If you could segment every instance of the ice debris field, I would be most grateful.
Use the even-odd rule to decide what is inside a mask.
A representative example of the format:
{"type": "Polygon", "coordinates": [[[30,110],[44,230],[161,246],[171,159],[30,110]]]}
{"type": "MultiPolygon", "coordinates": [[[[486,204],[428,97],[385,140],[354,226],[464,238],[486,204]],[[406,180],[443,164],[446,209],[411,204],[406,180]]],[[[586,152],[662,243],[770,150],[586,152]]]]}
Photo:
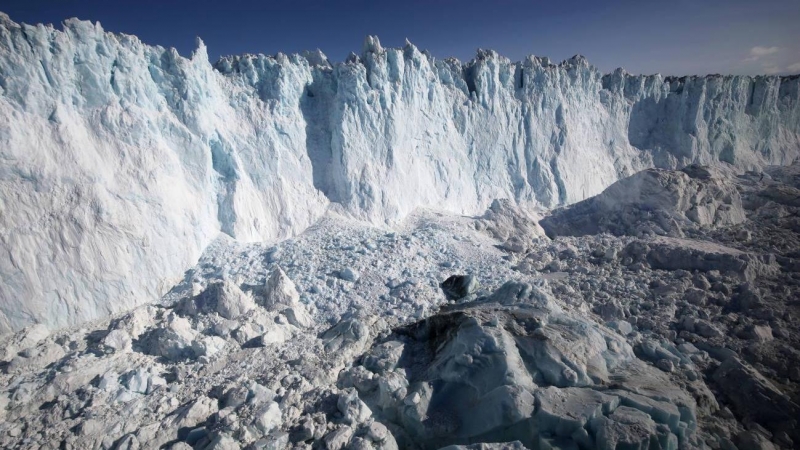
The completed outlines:
{"type": "Polygon", "coordinates": [[[580,56],[557,64],[538,56],[514,63],[491,51],[481,51],[471,62],[435,58],[412,45],[390,50],[371,37],[344,62],[332,63],[321,53],[236,56],[210,63],[202,41],[189,59],[88,22],[68,20],[62,28],[18,24],[0,15],[0,447],[29,449],[638,449],[796,449],[800,439],[800,77],[671,77],[601,73],[580,56]]]}

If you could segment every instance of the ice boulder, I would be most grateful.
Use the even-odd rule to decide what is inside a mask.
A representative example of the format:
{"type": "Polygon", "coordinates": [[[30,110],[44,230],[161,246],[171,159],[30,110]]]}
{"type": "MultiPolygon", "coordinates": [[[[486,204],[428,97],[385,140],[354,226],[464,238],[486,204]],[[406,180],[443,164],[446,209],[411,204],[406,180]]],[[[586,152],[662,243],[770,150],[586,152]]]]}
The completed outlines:
{"type": "Polygon", "coordinates": [[[280,267],[275,267],[271,273],[264,287],[262,302],[263,306],[269,309],[274,309],[277,305],[292,306],[299,303],[299,294],[294,283],[280,267]]]}
{"type": "Polygon", "coordinates": [[[343,280],[355,283],[359,280],[360,274],[351,267],[347,267],[337,272],[339,278],[343,280]]]}
{"type": "Polygon", "coordinates": [[[180,408],[175,416],[171,417],[170,424],[179,427],[193,427],[203,422],[212,414],[218,410],[218,401],[203,395],[194,400],[189,404],[180,408]]]}
{"type": "Polygon", "coordinates": [[[501,242],[501,247],[511,252],[521,253],[526,251],[532,241],[545,235],[544,231],[538,224],[539,216],[516,205],[510,199],[495,199],[485,214],[476,220],[475,225],[477,229],[485,231],[493,237],[501,242]]]}
{"type": "Polygon", "coordinates": [[[193,329],[191,323],[185,318],[172,314],[168,318],[165,324],[148,332],[144,333],[140,339],[140,344],[146,353],[163,357],[169,360],[175,361],[194,356],[194,351],[192,345],[197,335],[197,331],[193,329]]]}
{"type": "Polygon", "coordinates": [[[2,358],[4,360],[12,358],[17,352],[25,350],[32,347],[49,336],[50,332],[47,326],[43,324],[36,324],[22,330],[14,335],[6,338],[3,343],[2,358]]]}
{"type": "Polygon", "coordinates": [[[542,432],[566,438],[581,435],[589,422],[595,419],[609,414],[619,406],[620,402],[618,397],[604,394],[595,390],[575,388],[560,389],[552,386],[536,391],[536,399],[538,407],[536,414],[537,425],[542,432]]]}
{"type": "Polygon", "coordinates": [[[358,353],[362,352],[369,341],[370,335],[369,329],[365,323],[358,319],[353,317],[349,317],[342,320],[335,325],[324,332],[320,336],[326,352],[341,352],[342,356],[358,353]]]}
{"type": "Polygon", "coordinates": [[[366,422],[371,417],[372,413],[368,406],[363,401],[359,399],[358,393],[353,387],[340,394],[337,401],[337,408],[342,415],[344,422],[350,424],[357,424],[366,422]]]}
{"type": "Polygon", "coordinates": [[[261,433],[266,434],[281,425],[282,418],[282,414],[278,403],[272,401],[259,407],[255,413],[253,423],[261,433]]]}
{"type": "MultiPolygon", "coordinates": [[[[590,424],[590,428],[596,437],[597,448],[601,450],[615,450],[621,448],[642,449],[653,448],[652,441],[659,442],[656,424],[647,414],[634,408],[621,406],[608,416],[601,416],[594,419],[590,424]]],[[[677,450],[677,439],[672,435],[666,432],[661,440],[659,448],[677,450]]]]}
{"type": "Polygon", "coordinates": [[[241,316],[255,308],[255,304],[251,297],[240,289],[237,285],[230,281],[227,280],[210,284],[201,294],[193,298],[188,299],[182,303],[178,309],[183,314],[189,316],[193,316],[197,314],[202,314],[217,313],[225,319],[235,319],[241,316]]]}
{"type": "Polygon", "coordinates": [[[217,353],[225,347],[227,341],[217,336],[203,336],[194,340],[191,345],[195,357],[204,356],[209,357],[217,353]]]}
{"type": "Polygon", "coordinates": [[[312,316],[308,312],[306,306],[300,303],[294,305],[283,310],[282,313],[290,324],[300,328],[310,328],[314,323],[312,316]]]}
{"type": "Polygon", "coordinates": [[[113,351],[118,352],[126,352],[131,350],[132,340],[130,336],[126,331],[120,329],[116,329],[109,332],[105,337],[103,341],[104,346],[113,351]]]}

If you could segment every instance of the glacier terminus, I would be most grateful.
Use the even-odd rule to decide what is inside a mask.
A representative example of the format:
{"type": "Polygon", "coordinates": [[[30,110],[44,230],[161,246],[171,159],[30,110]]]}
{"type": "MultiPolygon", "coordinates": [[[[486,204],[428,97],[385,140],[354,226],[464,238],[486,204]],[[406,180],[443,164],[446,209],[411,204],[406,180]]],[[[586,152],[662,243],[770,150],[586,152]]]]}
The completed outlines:
{"type": "Polygon", "coordinates": [[[0,12],[0,447],[37,449],[531,449],[791,449],[800,441],[800,75],[738,75],[674,76],[603,73],[580,54],[559,63],[536,55],[514,62],[492,50],[479,50],[469,62],[437,58],[407,41],[402,48],[384,48],[376,36],[365,37],[361,50],[336,63],[319,50],[293,54],[227,56],[212,62],[200,37],[191,55],[144,43],[135,36],[107,31],[98,23],[69,18],[61,26],[20,24],[0,12]]]}

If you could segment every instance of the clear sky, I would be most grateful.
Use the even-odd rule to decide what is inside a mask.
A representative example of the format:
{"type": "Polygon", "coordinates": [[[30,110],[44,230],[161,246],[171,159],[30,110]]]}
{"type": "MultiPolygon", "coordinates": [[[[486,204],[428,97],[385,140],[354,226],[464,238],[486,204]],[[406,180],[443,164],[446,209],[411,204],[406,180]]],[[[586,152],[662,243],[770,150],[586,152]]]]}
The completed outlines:
{"type": "Polygon", "coordinates": [[[342,61],[350,51],[359,52],[365,35],[377,34],[384,46],[402,46],[406,38],[440,58],[454,56],[464,61],[472,58],[477,48],[491,48],[516,61],[531,53],[559,61],[580,53],[605,72],[620,66],[633,73],[681,75],[714,73],[751,74],[800,73],[800,0],[621,0],[615,1],[587,0],[533,1],[511,0],[476,1],[470,0],[343,1],[321,0],[144,0],[2,0],[0,9],[17,22],[58,24],[69,16],[101,22],[106,30],[138,35],[145,43],[177,48],[182,55],[190,55],[197,35],[207,44],[211,60],[227,54],[294,52],[319,48],[333,61],[342,61]]]}

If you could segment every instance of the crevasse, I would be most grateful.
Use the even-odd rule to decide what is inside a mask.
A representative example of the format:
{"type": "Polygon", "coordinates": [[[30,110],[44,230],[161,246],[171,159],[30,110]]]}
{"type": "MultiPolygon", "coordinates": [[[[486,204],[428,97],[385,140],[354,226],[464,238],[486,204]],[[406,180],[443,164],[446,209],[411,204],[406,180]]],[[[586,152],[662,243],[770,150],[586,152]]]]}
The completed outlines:
{"type": "Polygon", "coordinates": [[[727,164],[741,171],[794,161],[800,149],[799,77],[704,76],[683,78],[629,75],[621,69],[605,76],[579,56],[557,64],[536,56],[514,63],[492,51],[481,51],[469,63],[437,59],[408,43],[402,48],[382,48],[377,38],[368,37],[360,54],[333,65],[320,51],[296,55],[250,55],[227,57],[211,65],[202,41],[189,59],[170,49],[146,45],[133,36],[105,32],[100,25],[72,19],[59,30],[43,25],[21,25],[0,14],[0,335],[38,321],[57,328],[105,316],[159,298],[196,260],[204,248],[221,232],[244,241],[272,241],[300,233],[332,205],[350,216],[376,224],[393,223],[420,206],[467,214],[482,212],[495,198],[508,198],[522,205],[548,208],[574,202],[596,194],[616,180],[648,167],[679,167],[690,163],[727,164]]]}

